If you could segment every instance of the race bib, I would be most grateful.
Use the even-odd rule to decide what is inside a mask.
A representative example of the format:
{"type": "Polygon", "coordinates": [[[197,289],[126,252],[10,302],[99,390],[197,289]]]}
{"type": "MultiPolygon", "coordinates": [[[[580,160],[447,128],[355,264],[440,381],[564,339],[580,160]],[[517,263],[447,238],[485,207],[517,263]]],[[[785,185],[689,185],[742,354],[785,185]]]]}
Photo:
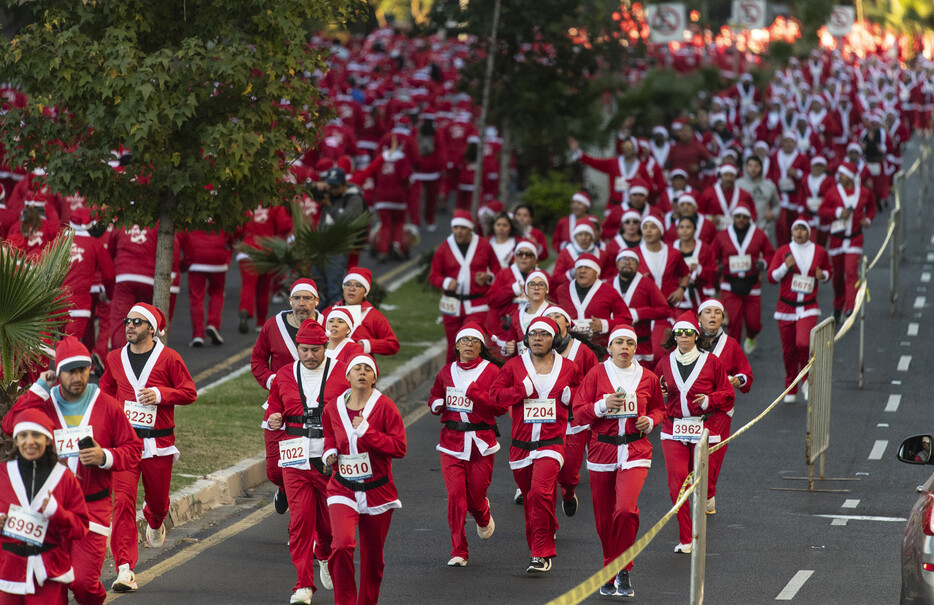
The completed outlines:
{"type": "Polygon", "coordinates": [[[841,235],[845,233],[846,229],[846,222],[843,218],[832,221],[830,229],[831,234],[837,235],[841,235]]]}
{"type": "Polygon", "coordinates": [[[152,429],[155,424],[157,409],[155,406],[145,406],[133,401],[126,400],[124,404],[124,412],[132,427],[142,429],[152,429]]]}
{"type": "Polygon", "coordinates": [[[686,418],[673,418],[673,424],[672,435],[675,440],[686,442],[698,442],[704,427],[703,420],[701,417],[688,417],[686,418]]]}
{"type": "Polygon", "coordinates": [[[620,176],[615,178],[614,183],[614,190],[617,192],[624,192],[629,190],[630,186],[627,180],[620,176]]]}
{"type": "Polygon", "coordinates": [[[338,471],[341,476],[350,481],[363,481],[373,476],[372,467],[370,461],[368,452],[355,455],[338,455],[338,471]]]}
{"type": "Polygon", "coordinates": [[[85,437],[93,437],[93,428],[90,426],[60,429],[54,430],[54,439],[57,453],[59,458],[67,458],[79,456],[79,449],[78,442],[85,437]]]}
{"type": "Polygon", "coordinates": [[[458,315],[459,307],[459,302],[456,298],[444,295],[442,295],[439,304],[439,309],[442,314],[455,316],[458,315]]]}
{"type": "Polygon", "coordinates": [[[605,417],[612,419],[633,418],[638,416],[638,410],[636,392],[625,393],[626,399],[621,408],[615,412],[608,413],[605,417]]]}
{"type": "Polygon", "coordinates": [[[717,215],[717,230],[724,230],[728,228],[733,222],[731,217],[723,215],[717,215]]]}
{"type": "Polygon", "coordinates": [[[881,163],[876,162],[872,163],[868,163],[868,167],[869,173],[873,176],[877,176],[881,174],[881,163]]]}
{"type": "Polygon", "coordinates": [[[309,439],[301,436],[285,440],[279,442],[279,467],[287,467],[301,465],[308,461],[309,439]]]}
{"type": "Polygon", "coordinates": [[[524,416],[523,418],[525,423],[556,423],[556,400],[552,398],[547,399],[525,399],[523,404],[524,408],[524,416]]]}
{"type": "Polygon", "coordinates": [[[585,319],[572,319],[572,330],[579,332],[587,332],[591,330],[591,319],[585,319]]]}
{"type": "Polygon", "coordinates": [[[791,290],[796,293],[805,294],[810,294],[813,292],[815,283],[815,278],[798,274],[794,274],[792,277],[791,286],[791,290]]]}
{"type": "Polygon", "coordinates": [[[3,535],[26,543],[35,546],[41,546],[44,541],[50,521],[41,514],[11,503],[7,515],[7,520],[2,532],[3,535]]]}
{"type": "Polygon", "coordinates": [[[698,256],[692,255],[684,258],[684,262],[688,265],[689,268],[692,268],[699,264],[698,256]]]}
{"type": "Polygon", "coordinates": [[[453,387],[446,387],[445,404],[448,411],[468,413],[472,413],[473,409],[473,401],[465,396],[465,389],[453,387]]]}
{"type": "Polygon", "coordinates": [[[816,213],[819,209],[822,203],[822,197],[809,197],[806,201],[806,205],[809,211],[816,213]]]}
{"type": "Polygon", "coordinates": [[[787,193],[795,191],[795,182],[790,178],[786,177],[784,178],[780,178],[778,184],[780,192],[787,193]]]}
{"type": "Polygon", "coordinates": [[[730,273],[736,273],[749,271],[752,267],[752,260],[751,255],[747,254],[742,255],[730,255],[728,261],[730,273]]]}

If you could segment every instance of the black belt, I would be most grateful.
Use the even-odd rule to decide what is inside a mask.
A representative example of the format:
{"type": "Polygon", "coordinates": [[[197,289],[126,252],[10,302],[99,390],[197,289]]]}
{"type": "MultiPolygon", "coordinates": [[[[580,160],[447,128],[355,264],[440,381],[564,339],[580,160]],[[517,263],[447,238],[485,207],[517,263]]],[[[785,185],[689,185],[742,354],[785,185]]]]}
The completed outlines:
{"type": "Polygon", "coordinates": [[[500,436],[497,424],[495,423],[491,425],[484,423],[471,423],[456,421],[451,421],[449,420],[444,423],[446,428],[453,430],[462,432],[484,430],[493,430],[496,437],[500,436]]]}
{"type": "Polygon", "coordinates": [[[320,457],[313,458],[309,458],[309,462],[310,466],[328,478],[332,473],[332,468],[324,463],[320,457]]]}
{"type": "Polygon", "coordinates": [[[339,474],[335,474],[334,477],[341,485],[353,491],[369,491],[385,485],[389,482],[389,476],[385,475],[373,481],[368,482],[352,481],[345,478],[339,474]]]}
{"type": "Polygon", "coordinates": [[[617,446],[631,443],[644,437],[644,433],[641,432],[637,433],[632,433],[621,435],[611,435],[597,434],[597,438],[598,442],[612,444],[617,446]]]}
{"type": "Polygon", "coordinates": [[[23,543],[7,542],[2,543],[2,549],[16,555],[23,557],[35,556],[51,550],[57,546],[56,544],[48,543],[44,543],[40,546],[35,546],[23,543]]]}
{"type": "Polygon", "coordinates": [[[845,232],[831,233],[831,236],[838,239],[842,239],[853,238],[861,235],[862,230],[861,228],[848,235],[847,236],[845,232]]]}
{"type": "Polygon", "coordinates": [[[138,436],[143,439],[148,438],[156,438],[165,437],[173,435],[174,428],[162,429],[147,429],[133,428],[138,436]]]}
{"type": "Polygon", "coordinates": [[[647,342],[650,340],[650,336],[643,336],[641,337],[637,337],[637,343],[639,344],[647,342]]]}
{"type": "Polygon", "coordinates": [[[805,306],[816,302],[816,297],[802,301],[794,301],[787,299],[783,297],[780,297],[780,301],[791,306],[798,307],[805,306]]]}
{"type": "Polygon", "coordinates": [[[456,294],[445,294],[460,301],[474,300],[478,299],[484,296],[484,294],[460,294],[454,293],[456,294]]]}
{"type": "Polygon", "coordinates": [[[512,440],[512,446],[529,451],[533,451],[546,446],[559,444],[563,444],[563,438],[559,437],[551,439],[527,442],[515,439],[512,440]]]}
{"type": "Polygon", "coordinates": [[[84,498],[86,503],[94,502],[98,501],[103,500],[109,497],[111,492],[109,488],[104,489],[95,493],[87,495],[84,498]]]}
{"type": "Polygon", "coordinates": [[[314,439],[319,438],[323,438],[323,429],[314,427],[310,428],[295,427],[289,426],[285,430],[287,435],[298,437],[306,437],[314,439]]]}

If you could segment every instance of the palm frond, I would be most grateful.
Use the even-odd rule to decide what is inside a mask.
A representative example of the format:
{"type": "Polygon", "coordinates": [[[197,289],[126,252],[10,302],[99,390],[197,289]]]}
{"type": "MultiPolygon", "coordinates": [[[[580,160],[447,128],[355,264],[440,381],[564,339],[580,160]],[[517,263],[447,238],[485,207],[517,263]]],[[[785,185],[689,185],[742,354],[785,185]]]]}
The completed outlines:
{"type": "Polygon", "coordinates": [[[259,274],[271,274],[278,275],[287,273],[291,270],[297,271],[300,264],[294,253],[292,244],[281,238],[273,237],[263,237],[256,240],[258,248],[245,245],[241,243],[236,247],[237,251],[246,254],[253,269],[259,274]]]}
{"type": "Polygon", "coordinates": [[[24,252],[8,245],[0,246],[0,366],[5,384],[17,381],[26,369],[39,362],[44,355],[43,348],[54,332],[68,320],[68,292],[63,290],[62,285],[70,267],[70,257],[73,237],[70,232],[61,235],[45,248],[41,257],[36,260],[27,258],[24,252]]]}

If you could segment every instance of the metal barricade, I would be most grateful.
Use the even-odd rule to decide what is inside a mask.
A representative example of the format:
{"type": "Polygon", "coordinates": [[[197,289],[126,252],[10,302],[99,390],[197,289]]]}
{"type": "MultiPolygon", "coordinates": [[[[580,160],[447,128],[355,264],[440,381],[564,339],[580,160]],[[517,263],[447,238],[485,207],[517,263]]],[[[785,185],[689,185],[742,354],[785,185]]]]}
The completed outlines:
{"type": "Polygon", "coordinates": [[[694,478],[697,483],[693,496],[693,517],[692,526],[693,534],[692,547],[690,601],[691,605],[702,605],[704,596],[706,544],[706,511],[708,480],[708,468],[709,433],[708,429],[704,429],[699,440],[694,449],[694,478]]]}
{"type": "MultiPolygon", "coordinates": [[[[890,255],[890,316],[894,317],[898,310],[899,289],[901,246],[901,228],[902,212],[900,206],[896,203],[892,216],[893,225],[892,244],[890,255]]],[[[902,185],[897,179],[894,188],[896,199],[899,195],[898,188],[902,185]]]]}
{"type": "Polygon", "coordinates": [[[806,446],[806,458],[808,466],[808,491],[814,491],[814,463],[820,459],[820,479],[825,479],[825,453],[829,447],[834,345],[835,322],[832,317],[828,317],[812,329],[810,336],[810,355],[814,357],[814,363],[807,378],[808,394],[806,446]]]}

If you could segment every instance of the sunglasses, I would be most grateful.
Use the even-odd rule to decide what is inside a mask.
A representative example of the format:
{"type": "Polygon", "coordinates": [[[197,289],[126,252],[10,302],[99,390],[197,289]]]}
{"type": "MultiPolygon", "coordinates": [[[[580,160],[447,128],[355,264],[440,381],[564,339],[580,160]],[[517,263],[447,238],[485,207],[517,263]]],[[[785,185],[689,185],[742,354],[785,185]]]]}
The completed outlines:
{"type": "Polygon", "coordinates": [[[627,220],[622,222],[625,224],[640,224],[640,221],[638,220],[627,220]]]}
{"type": "Polygon", "coordinates": [[[530,252],[518,252],[514,254],[517,257],[532,257],[536,255],[530,252]]]}
{"type": "Polygon", "coordinates": [[[145,323],[150,323],[146,320],[141,318],[130,318],[128,317],[123,319],[123,325],[128,326],[132,324],[134,327],[138,327],[145,323]]]}
{"type": "Polygon", "coordinates": [[[692,329],[676,329],[672,332],[675,337],[683,337],[690,336],[696,334],[696,331],[692,329]]]}

